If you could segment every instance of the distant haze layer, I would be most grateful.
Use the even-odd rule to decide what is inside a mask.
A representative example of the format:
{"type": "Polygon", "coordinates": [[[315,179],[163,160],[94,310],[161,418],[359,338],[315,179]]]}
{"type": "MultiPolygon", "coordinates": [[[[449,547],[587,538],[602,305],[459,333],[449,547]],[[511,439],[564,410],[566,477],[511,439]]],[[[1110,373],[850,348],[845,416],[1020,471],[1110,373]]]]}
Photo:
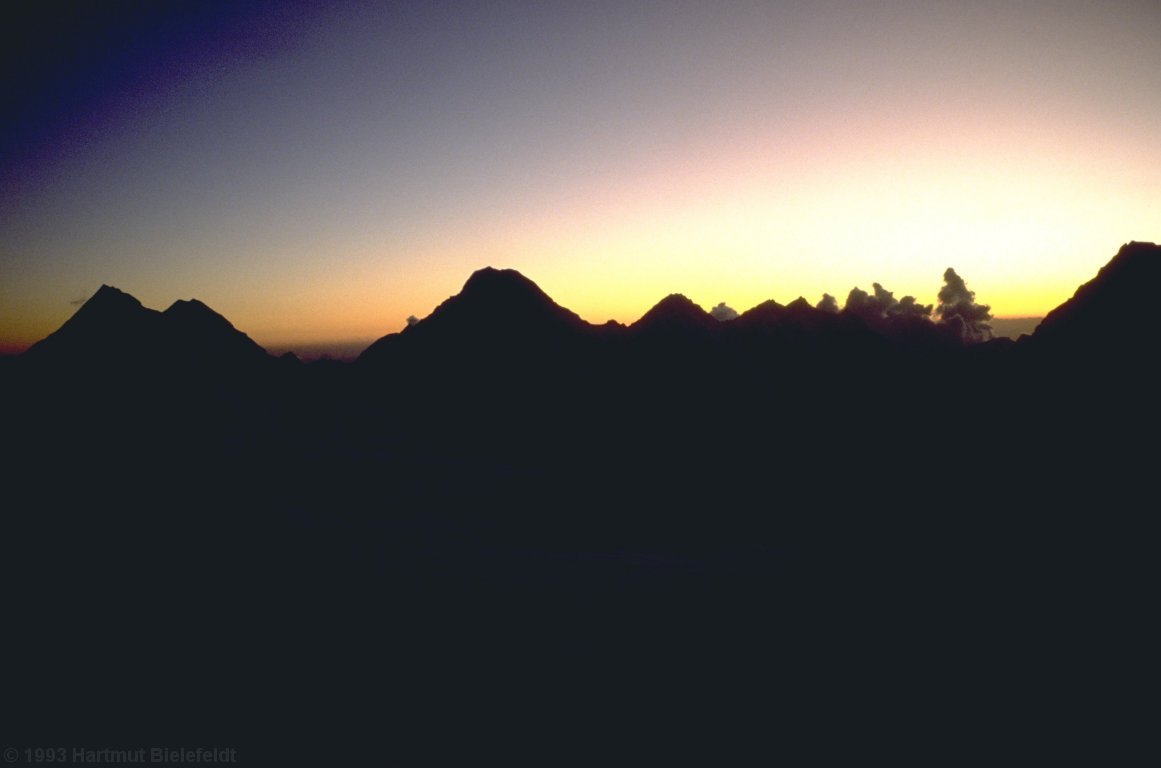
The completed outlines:
{"type": "Polygon", "coordinates": [[[668,292],[681,292],[703,306],[752,307],[767,299],[838,297],[875,283],[930,304],[951,266],[999,317],[1041,316],[1073,294],[1125,241],[1161,241],[1161,45],[1161,4],[1140,1],[946,2],[727,2],[271,3],[246,0],[194,4],[109,2],[11,19],[0,127],[0,350],[17,350],[52,332],[102,283],[116,285],[156,308],[196,295],[268,349],[313,349],[394,332],[459,290],[464,276],[485,265],[518,269],[587,321],[633,321],[668,292]]]}
{"type": "Polygon", "coordinates": [[[1027,318],[994,318],[988,321],[995,336],[1016,339],[1022,335],[1031,335],[1043,318],[1039,317],[1029,317],[1027,318]]]}

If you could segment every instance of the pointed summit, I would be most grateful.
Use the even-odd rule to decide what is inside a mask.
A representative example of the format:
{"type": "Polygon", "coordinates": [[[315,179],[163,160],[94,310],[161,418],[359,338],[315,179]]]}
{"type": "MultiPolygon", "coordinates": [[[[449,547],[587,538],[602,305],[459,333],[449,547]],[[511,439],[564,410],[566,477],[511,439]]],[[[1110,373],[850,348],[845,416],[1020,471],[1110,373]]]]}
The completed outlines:
{"type": "Polygon", "coordinates": [[[25,354],[31,360],[66,360],[70,359],[91,361],[111,357],[128,357],[131,349],[151,346],[156,342],[160,323],[160,313],[146,308],[134,297],[114,287],[103,284],[59,329],[32,346],[25,354]]]}
{"type": "Polygon", "coordinates": [[[701,307],[682,294],[671,294],[663,299],[638,320],[629,327],[632,331],[713,329],[721,324],[701,307]]]}
{"type": "Polygon", "coordinates": [[[115,287],[103,283],[98,289],[82,306],[89,305],[94,305],[98,306],[107,305],[119,305],[141,307],[141,302],[131,295],[115,287]]]}
{"type": "Polygon", "coordinates": [[[62,326],[62,330],[71,324],[108,323],[122,322],[140,315],[140,313],[153,311],[144,308],[140,301],[133,296],[109,285],[102,284],[98,290],[80,306],[76,313],[62,326]]]}

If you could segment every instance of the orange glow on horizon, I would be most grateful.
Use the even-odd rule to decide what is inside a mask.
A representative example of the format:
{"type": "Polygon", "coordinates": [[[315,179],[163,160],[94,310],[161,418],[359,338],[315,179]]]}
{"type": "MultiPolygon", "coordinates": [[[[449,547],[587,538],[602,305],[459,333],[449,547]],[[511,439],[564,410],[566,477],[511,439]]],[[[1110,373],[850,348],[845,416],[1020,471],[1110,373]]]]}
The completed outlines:
{"type": "MultiPolygon", "coordinates": [[[[1134,175],[1125,158],[1105,157],[1085,132],[1056,130],[1053,152],[1029,151],[1027,136],[1049,127],[1017,124],[1001,135],[990,130],[997,115],[982,116],[973,124],[905,114],[869,135],[856,125],[814,136],[778,136],[736,128],[680,146],[673,145],[630,171],[564,181],[554,196],[529,201],[497,218],[484,214],[462,217],[437,233],[414,233],[396,238],[372,229],[330,243],[323,231],[306,240],[271,239],[271,246],[299,265],[281,272],[274,252],[257,245],[251,262],[265,267],[198,296],[262,345],[281,348],[375,338],[403,329],[407,315],[425,316],[460,288],[471,272],[485,266],[518,268],[557,302],[591,322],[633,322],[668,293],[682,293],[707,309],[723,301],[741,312],[770,298],[785,304],[801,295],[814,304],[826,292],[843,302],[850,289],[879,282],[898,296],[913,295],[922,303],[935,303],[944,269],[953,266],[997,317],[1040,317],[1064,301],[1128,240],[1159,240],[1150,180],[1134,175]]],[[[70,306],[32,307],[17,318],[4,318],[2,344],[25,346],[50,333],[73,312],[70,306]]],[[[139,287],[125,280],[119,286],[160,310],[180,296],[165,296],[160,279],[145,277],[139,287]]],[[[197,242],[181,246],[195,260],[197,242]]]]}
{"type": "Polygon", "coordinates": [[[231,46],[207,45],[202,70],[169,49],[154,51],[140,83],[116,69],[118,55],[93,61],[97,92],[46,80],[43,101],[61,106],[29,129],[42,144],[29,153],[22,138],[0,170],[0,349],[30,344],[54,331],[102,283],[118,286],[157,310],[180,298],[198,297],[262,345],[280,347],[372,339],[403,329],[407,316],[425,317],[483,266],[517,268],[559,303],[591,322],[633,322],[668,293],[682,293],[707,309],[722,301],[741,312],[766,300],[837,298],[874,283],[934,305],[945,268],[953,267],[996,316],[1042,316],[1074,294],[1128,241],[1161,242],[1160,57],[1150,37],[1161,12],[1144,3],[1042,3],[763,3],[726,7],[541,4],[536,14],[431,12],[421,5],[311,6],[269,50],[257,24],[231,46]]]}

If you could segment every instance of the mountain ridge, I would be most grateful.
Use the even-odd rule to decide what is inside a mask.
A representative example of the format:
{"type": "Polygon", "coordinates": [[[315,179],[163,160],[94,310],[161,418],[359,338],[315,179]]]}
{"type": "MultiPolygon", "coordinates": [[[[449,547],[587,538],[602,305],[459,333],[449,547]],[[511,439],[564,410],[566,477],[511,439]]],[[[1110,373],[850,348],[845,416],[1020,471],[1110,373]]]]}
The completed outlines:
{"type": "Polygon", "coordinates": [[[164,311],[145,307],[136,297],[113,286],[103,285],[56,331],[30,347],[22,357],[42,364],[59,365],[115,363],[134,366],[157,363],[192,367],[246,364],[269,359],[266,351],[221,315],[199,300],[177,300],[164,311]]]}
{"type": "MultiPolygon", "coordinates": [[[[629,326],[611,322],[595,326],[556,302],[533,281],[518,271],[488,266],[472,272],[458,293],[444,300],[427,316],[397,333],[385,334],[362,351],[357,360],[366,362],[425,347],[466,354],[480,346],[496,350],[536,349],[536,354],[567,351],[576,343],[657,335],[736,338],[739,334],[780,335],[793,331],[824,344],[843,328],[857,336],[870,330],[883,335],[936,340],[937,322],[883,323],[874,329],[845,310],[837,314],[812,307],[802,296],[786,306],[768,299],[724,324],[683,294],[668,294],[629,326]]],[[[177,300],[162,312],[143,306],[135,296],[104,283],[59,329],[33,345],[21,356],[29,361],[102,360],[130,361],[181,357],[183,353],[202,362],[267,358],[264,348],[199,299],[177,300]]],[[[1161,280],[1161,246],[1135,241],[1123,245],[1115,256],[1067,300],[1048,314],[1028,339],[1037,348],[1054,349],[1070,345],[1089,349],[1118,347],[1122,329],[1151,322],[1148,299],[1151,286],[1161,280]]]]}

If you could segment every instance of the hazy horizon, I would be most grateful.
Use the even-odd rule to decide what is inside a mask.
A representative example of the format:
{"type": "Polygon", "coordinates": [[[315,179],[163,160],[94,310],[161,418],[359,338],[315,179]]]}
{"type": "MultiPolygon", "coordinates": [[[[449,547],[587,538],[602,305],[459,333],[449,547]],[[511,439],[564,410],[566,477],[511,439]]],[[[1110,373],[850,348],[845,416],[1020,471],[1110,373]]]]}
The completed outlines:
{"type": "Polygon", "coordinates": [[[102,283],[119,286],[151,308],[198,297],[269,350],[347,345],[400,330],[409,315],[424,317],[485,263],[516,268],[585,320],[631,322],[668,293],[681,292],[705,308],[724,302],[740,311],[771,298],[782,302],[881,283],[896,294],[933,302],[944,269],[953,266],[997,317],[1040,317],[1067,299],[1127,241],[1161,242],[1161,101],[1161,53],[1150,37],[1161,25],[1161,7],[1145,2],[932,3],[928,2],[616,3],[268,3],[256,1],[172,4],[117,2],[12,18],[15,45],[6,51],[0,156],[0,351],[21,349],[54,331],[102,283]]]}

